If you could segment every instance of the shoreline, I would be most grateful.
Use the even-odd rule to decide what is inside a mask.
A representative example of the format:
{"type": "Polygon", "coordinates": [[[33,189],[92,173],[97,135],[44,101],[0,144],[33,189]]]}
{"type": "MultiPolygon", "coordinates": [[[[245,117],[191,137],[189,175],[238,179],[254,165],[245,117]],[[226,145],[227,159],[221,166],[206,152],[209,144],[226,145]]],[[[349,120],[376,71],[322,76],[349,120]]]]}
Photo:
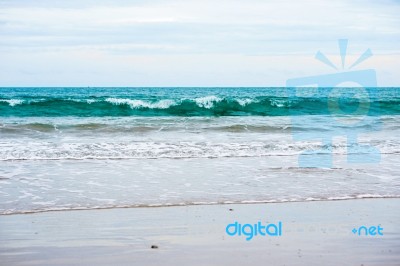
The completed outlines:
{"type": "Polygon", "coordinates": [[[396,265],[400,259],[400,213],[393,211],[400,208],[400,198],[386,198],[382,199],[363,199],[297,202],[208,205],[172,206],[168,208],[128,208],[32,213],[28,215],[0,215],[0,259],[7,265],[161,265],[185,265],[210,265],[210,260],[216,265],[241,265],[248,263],[256,265],[396,265]],[[247,241],[241,236],[228,236],[225,232],[225,227],[235,221],[242,223],[255,223],[259,221],[276,222],[281,221],[283,225],[283,233],[281,237],[254,237],[251,241],[247,241]],[[354,227],[364,226],[375,226],[379,224],[383,227],[383,236],[355,236],[351,231],[354,227]]]}
{"type": "Polygon", "coordinates": [[[1,213],[0,216],[26,215],[35,214],[54,212],[86,211],[106,210],[119,209],[130,209],[163,208],[180,207],[203,206],[214,206],[219,205],[223,206],[236,205],[251,205],[278,204],[298,203],[319,202],[342,201],[362,200],[387,199],[400,199],[400,196],[367,196],[365,197],[344,198],[324,199],[299,200],[289,201],[291,200],[283,201],[263,201],[241,202],[219,202],[201,203],[179,204],[152,205],[125,206],[120,206],[84,208],[57,209],[45,210],[24,211],[11,213],[1,213]]]}

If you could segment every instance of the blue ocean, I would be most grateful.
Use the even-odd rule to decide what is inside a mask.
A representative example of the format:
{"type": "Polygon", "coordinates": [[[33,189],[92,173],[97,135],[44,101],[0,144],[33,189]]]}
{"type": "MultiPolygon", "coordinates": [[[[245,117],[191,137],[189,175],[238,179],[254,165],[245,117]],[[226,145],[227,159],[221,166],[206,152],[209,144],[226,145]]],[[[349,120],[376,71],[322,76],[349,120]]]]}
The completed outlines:
{"type": "Polygon", "coordinates": [[[299,115],[332,114],[324,107],[327,101],[339,101],[348,114],[352,114],[352,109],[357,108],[361,101],[368,101],[372,103],[368,115],[400,114],[399,100],[400,88],[370,88],[364,89],[350,88],[321,88],[314,92],[312,88],[301,88],[303,95],[296,97],[294,88],[2,88],[0,96],[0,116],[35,117],[64,117],[68,116],[91,117],[110,116],[114,117],[131,116],[181,116],[185,117],[196,116],[276,116],[299,115]],[[368,93],[368,99],[355,97],[362,89],[368,93]],[[341,90],[339,95],[331,95],[333,91],[341,90]]]}
{"type": "Polygon", "coordinates": [[[400,157],[400,88],[268,88],[0,88],[0,214],[9,214],[61,210],[180,205],[332,200],[379,197],[400,197],[400,172],[397,167],[400,157]],[[320,168],[300,167],[298,158],[306,149],[332,155],[332,166],[320,168]],[[379,162],[358,161],[354,164],[348,161],[349,154],[361,154],[365,152],[357,147],[366,143],[376,148],[381,153],[379,162]],[[353,132],[350,142],[348,132],[353,132]]]}

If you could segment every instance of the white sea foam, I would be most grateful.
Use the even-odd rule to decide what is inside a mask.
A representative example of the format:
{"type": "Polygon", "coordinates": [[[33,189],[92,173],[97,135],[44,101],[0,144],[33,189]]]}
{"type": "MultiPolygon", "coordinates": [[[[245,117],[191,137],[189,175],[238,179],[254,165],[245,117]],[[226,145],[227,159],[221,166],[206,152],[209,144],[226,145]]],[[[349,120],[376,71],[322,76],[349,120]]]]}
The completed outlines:
{"type": "Polygon", "coordinates": [[[89,104],[91,104],[97,102],[97,100],[92,99],[88,99],[85,101],[89,104]]]}
{"type": "MultiPolygon", "coordinates": [[[[35,118],[2,118],[0,129],[0,160],[9,160],[0,166],[0,214],[65,210],[208,204],[215,204],[333,200],[400,197],[398,157],[400,142],[397,132],[400,117],[383,117],[385,127],[374,137],[365,134],[357,139],[362,144],[371,144],[380,150],[382,157],[380,164],[346,164],[349,152],[359,154],[364,151],[358,147],[348,150],[346,138],[336,138],[332,145],[321,146],[319,139],[303,141],[293,140],[289,132],[282,132],[281,127],[290,127],[290,117],[195,117],[189,118],[163,117],[95,118],[91,117],[35,118]],[[316,169],[298,167],[298,154],[308,150],[318,150],[322,153],[333,152],[334,168],[316,169]],[[124,127],[159,128],[159,131],[120,130],[124,127]],[[63,132],[45,129],[56,124],[63,132]],[[244,126],[251,131],[243,131],[244,126]]],[[[335,127],[322,116],[309,116],[301,126],[301,130],[312,130],[316,134],[327,127],[335,127]]]]}
{"type": "Polygon", "coordinates": [[[270,99],[271,106],[280,107],[278,108],[285,107],[290,107],[290,104],[287,99],[283,100],[279,99],[270,99]]]}
{"type": "Polygon", "coordinates": [[[167,109],[172,106],[176,105],[176,102],[172,100],[167,99],[158,101],[156,102],[151,102],[140,100],[134,99],[114,98],[108,98],[104,101],[117,105],[128,105],[133,109],[143,108],[156,109],[167,109]]]}
{"type": "Polygon", "coordinates": [[[222,101],[223,99],[213,95],[204,97],[196,98],[195,100],[196,104],[200,107],[206,108],[207,109],[211,109],[214,105],[214,103],[217,103],[222,101]]]}
{"type": "Polygon", "coordinates": [[[24,103],[24,100],[18,99],[0,99],[0,102],[5,102],[9,104],[10,106],[14,106],[19,105],[24,103]]]}
{"type": "Polygon", "coordinates": [[[236,100],[241,106],[245,106],[252,103],[257,102],[253,99],[247,98],[243,99],[236,99],[236,100]]]}
{"type": "MultiPolygon", "coordinates": [[[[286,202],[359,199],[368,198],[400,198],[398,171],[396,157],[392,161],[386,160],[378,167],[365,168],[352,166],[345,166],[332,169],[307,169],[296,167],[296,158],[278,157],[264,158],[226,158],[214,159],[202,158],[179,160],[164,159],[154,160],[122,160],[104,161],[100,160],[31,162],[31,161],[8,162],[0,168],[0,174],[8,176],[7,183],[0,179],[0,203],[0,214],[65,210],[139,207],[152,206],[156,207],[204,204],[222,204],[243,203],[247,204],[267,202],[286,202]]],[[[163,150],[166,146],[159,145],[159,151],[163,150]]],[[[156,150],[157,145],[151,147],[156,150]]]]}
{"type": "Polygon", "coordinates": [[[84,103],[91,104],[97,102],[99,102],[99,100],[95,99],[87,99],[73,98],[69,98],[66,100],[80,103],[84,103]]]}
{"type": "MultiPolygon", "coordinates": [[[[367,151],[358,147],[349,146],[345,143],[340,143],[321,147],[319,142],[307,142],[289,143],[276,141],[266,142],[251,141],[247,142],[209,142],[205,141],[199,142],[190,141],[170,142],[138,141],[140,142],[109,142],[87,143],[65,143],[39,142],[31,141],[28,143],[16,141],[12,143],[0,142],[0,160],[57,160],[72,159],[76,160],[95,159],[118,159],[163,158],[215,158],[238,157],[292,156],[301,154],[305,151],[313,151],[323,154],[327,154],[331,153],[341,155],[358,154],[358,156],[368,156],[367,151]]],[[[400,143],[388,145],[382,142],[378,147],[383,154],[397,154],[400,143]]]]}

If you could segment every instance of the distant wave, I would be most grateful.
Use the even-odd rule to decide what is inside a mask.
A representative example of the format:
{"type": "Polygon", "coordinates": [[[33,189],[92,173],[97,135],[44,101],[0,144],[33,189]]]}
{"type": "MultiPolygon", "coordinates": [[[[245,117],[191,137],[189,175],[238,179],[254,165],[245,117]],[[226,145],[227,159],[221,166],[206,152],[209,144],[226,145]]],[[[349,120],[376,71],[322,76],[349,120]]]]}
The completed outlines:
{"type": "Polygon", "coordinates": [[[335,110],[327,108],[327,106],[337,106],[344,103],[345,111],[337,107],[337,112],[351,114],[356,110],[360,111],[369,115],[392,114],[400,114],[400,99],[387,99],[374,101],[365,106],[361,105],[359,101],[351,98],[340,99],[303,97],[304,98],[294,98],[267,96],[247,97],[224,97],[212,95],[202,97],[186,98],[173,98],[169,99],[157,97],[151,98],[143,98],[102,97],[96,98],[59,98],[53,97],[36,99],[32,98],[22,98],[0,99],[0,116],[97,116],[244,116],[253,115],[266,116],[307,115],[336,113],[335,110]]]}

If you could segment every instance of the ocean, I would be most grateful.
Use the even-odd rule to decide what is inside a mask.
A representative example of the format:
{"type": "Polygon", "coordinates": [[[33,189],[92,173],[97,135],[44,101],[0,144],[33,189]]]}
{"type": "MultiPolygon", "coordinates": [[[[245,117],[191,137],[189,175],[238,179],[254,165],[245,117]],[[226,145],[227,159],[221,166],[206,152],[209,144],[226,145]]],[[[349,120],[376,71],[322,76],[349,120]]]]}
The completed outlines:
{"type": "Polygon", "coordinates": [[[400,171],[397,166],[400,158],[400,88],[225,88],[0,88],[0,214],[9,214],[64,210],[183,205],[276,202],[400,197],[400,171]],[[309,149],[333,156],[330,167],[305,167],[299,163],[299,156],[309,149]],[[379,151],[379,160],[370,162],[362,145],[371,145],[379,151]],[[354,155],[361,156],[364,160],[348,161],[354,155]]]}

